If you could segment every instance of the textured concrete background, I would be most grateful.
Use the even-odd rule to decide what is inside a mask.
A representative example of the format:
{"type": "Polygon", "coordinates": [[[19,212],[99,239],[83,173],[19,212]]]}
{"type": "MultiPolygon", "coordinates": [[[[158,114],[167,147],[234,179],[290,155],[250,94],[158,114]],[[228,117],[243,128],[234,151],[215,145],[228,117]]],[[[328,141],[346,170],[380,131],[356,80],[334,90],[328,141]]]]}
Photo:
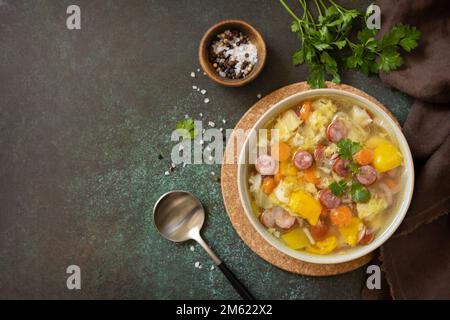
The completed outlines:
{"type": "MultiPolygon", "coordinates": [[[[196,298],[230,299],[238,297],[219,271],[210,269],[211,263],[198,246],[191,253],[190,244],[176,245],[160,238],[151,222],[151,210],[158,195],[175,188],[191,190],[201,198],[209,214],[203,234],[212,247],[258,298],[292,299],[313,298],[358,298],[366,275],[363,269],[339,276],[324,278],[303,277],[282,271],[264,262],[247,248],[234,231],[224,210],[219,185],[209,172],[219,173],[219,166],[189,166],[175,170],[171,176],[165,176],[172,146],[170,135],[177,121],[187,114],[196,117],[202,111],[205,121],[227,119],[226,127],[231,128],[255,101],[258,93],[268,93],[282,86],[306,79],[306,68],[293,68],[290,57],[299,42],[289,30],[290,18],[276,0],[171,1],[0,1],[0,298],[135,298],[139,299],[196,298]],[[254,25],[264,36],[268,45],[268,59],[266,68],[257,80],[245,88],[233,89],[218,86],[200,74],[193,80],[188,74],[198,68],[197,45],[204,31],[215,22],[226,18],[242,18],[254,25]],[[82,31],[66,30],[66,7],[74,2],[82,8],[82,31]],[[65,269],[70,264],[80,265],[82,273],[82,290],[67,291],[65,269]],[[192,91],[192,84],[207,89],[211,103],[204,105],[202,94],[192,91]],[[193,266],[197,260],[204,266],[201,270],[193,266]]],[[[343,81],[371,94],[387,105],[402,122],[412,102],[408,97],[383,85],[376,76],[370,78],[354,73],[345,73],[343,81]]],[[[365,7],[371,1],[359,1],[358,6],[365,7]]],[[[345,5],[352,6],[356,2],[343,0],[345,5]]]]}

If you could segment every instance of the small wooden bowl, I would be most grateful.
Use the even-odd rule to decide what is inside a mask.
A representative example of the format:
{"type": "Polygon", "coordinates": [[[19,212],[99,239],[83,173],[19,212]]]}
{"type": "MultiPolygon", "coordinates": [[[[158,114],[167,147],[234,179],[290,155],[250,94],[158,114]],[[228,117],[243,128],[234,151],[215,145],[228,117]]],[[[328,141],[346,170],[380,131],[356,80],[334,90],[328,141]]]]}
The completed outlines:
{"type": "Polygon", "coordinates": [[[246,85],[257,77],[261,72],[264,66],[266,59],[266,46],[263,38],[257,30],[249,24],[241,20],[224,20],[212,26],[204,35],[201,40],[199,47],[199,60],[202,68],[209,78],[222,85],[230,87],[238,87],[246,85]],[[219,34],[227,30],[231,30],[235,29],[240,31],[249,37],[250,41],[257,47],[258,59],[257,63],[254,66],[252,71],[245,77],[241,79],[231,79],[224,77],[222,77],[218,74],[209,61],[208,49],[213,39],[219,34]]]}

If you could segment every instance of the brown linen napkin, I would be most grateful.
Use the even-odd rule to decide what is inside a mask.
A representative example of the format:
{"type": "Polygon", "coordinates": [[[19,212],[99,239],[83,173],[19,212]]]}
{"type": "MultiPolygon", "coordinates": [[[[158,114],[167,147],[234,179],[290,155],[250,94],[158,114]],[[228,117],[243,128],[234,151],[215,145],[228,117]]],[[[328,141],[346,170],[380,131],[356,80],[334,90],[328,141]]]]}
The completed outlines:
{"type": "Polygon", "coordinates": [[[382,290],[363,290],[363,297],[367,299],[383,299],[391,297],[395,299],[450,299],[450,219],[448,213],[450,209],[450,1],[442,0],[420,0],[416,1],[400,0],[393,2],[389,0],[378,0],[382,15],[382,34],[396,24],[400,22],[417,26],[422,35],[419,45],[412,53],[406,55],[404,67],[399,71],[381,75],[381,79],[386,83],[416,98],[405,123],[403,129],[414,157],[416,181],[412,203],[406,217],[396,234],[381,247],[380,258],[387,282],[383,280],[382,290]]]}

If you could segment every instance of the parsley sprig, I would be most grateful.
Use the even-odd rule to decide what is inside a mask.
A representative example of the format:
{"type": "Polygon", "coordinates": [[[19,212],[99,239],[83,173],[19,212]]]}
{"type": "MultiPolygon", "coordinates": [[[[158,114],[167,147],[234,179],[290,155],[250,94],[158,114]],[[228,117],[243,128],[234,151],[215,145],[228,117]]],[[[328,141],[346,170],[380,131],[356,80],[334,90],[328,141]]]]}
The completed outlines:
{"type": "Polygon", "coordinates": [[[353,141],[349,139],[343,139],[336,143],[338,148],[338,153],[341,159],[347,160],[351,160],[353,155],[354,154],[358,152],[362,147],[360,143],[358,142],[353,141]]]}
{"type": "Polygon", "coordinates": [[[334,83],[340,83],[340,66],[361,71],[366,75],[375,74],[381,71],[389,72],[398,68],[403,64],[403,59],[400,54],[400,49],[409,52],[417,46],[421,33],[414,27],[401,24],[394,27],[379,40],[375,39],[377,30],[367,28],[365,23],[366,15],[355,9],[347,9],[330,0],[313,0],[317,10],[317,17],[314,17],[308,8],[306,0],[298,0],[304,15],[298,16],[283,0],[279,1],[294,19],[290,30],[297,34],[301,42],[301,48],[293,54],[292,60],[295,65],[307,64],[309,71],[308,82],[312,88],[325,87],[325,78],[330,77],[334,83]],[[355,22],[362,20],[364,27],[357,34],[357,41],[352,42],[349,37],[350,32],[354,29],[355,22]]]}
{"type": "Polygon", "coordinates": [[[338,197],[342,196],[346,190],[347,184],[344,180],[342,180],[338,182],[334,182],[330,184],[329,185],[328,187],[333,194],[338,197]]]}

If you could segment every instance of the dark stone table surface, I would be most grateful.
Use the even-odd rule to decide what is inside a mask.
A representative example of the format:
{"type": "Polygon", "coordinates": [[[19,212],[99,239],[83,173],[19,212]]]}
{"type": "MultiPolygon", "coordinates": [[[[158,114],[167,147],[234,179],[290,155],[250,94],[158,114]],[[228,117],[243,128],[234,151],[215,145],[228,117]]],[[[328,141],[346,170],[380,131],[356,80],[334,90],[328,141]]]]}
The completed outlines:
{"type": "MultiPolygon", "coordinates": [[[[195,118],[201,112],[205,121],[228,122],[223,126],[230,129],[257,99],[257,93],[266,94],[285,85],[305,80],[306,67],[295,68],[291,64],[290,54],[298,47],[298,40],[289,30],[291,19],[277,1],[246,0],[118,1],[26,1],[0,0],[0,298],[125,299],[158,299],[179,298],[232,299],[238,297],[219,271],[210,269],[212,263],[198,245],[191,243],[177,245],[159,237],[152,224],[151,213],[155,200],[163,193],[175,188],[190,190],[200,197],[209,214],[203,234],[211,246],[259,299],[358,299],[365,280],[365,268],[338,276],[318,278],[290,274],[270,265],[249,250],[235,232],[224,209],[219,185],[210,171],[220,174],[220,166],[194,165],[176,169],[170,176],[165,176],[173,144],[170,135],[176,123],[187,114],[195,118]],[[197,46],[204,31],[218,20],[239,17],[254,25],[264,36],[268,46],[268,63],[258,79],[244,88],[233,89],[216,85],[200,73],[193,79],[189,74],[198,69],[197,46]],[[68,30],[66,9],[71,3],[81,6],[81,30],[68,30]],[[81,290],[68,290],[66,268],[73,264],[81,267],[81,290]],[[192,89],[193,84],[205,89],[211,103],[203,103],[204,96],[192,89]],[[200,262],[202,269],[194,267],[195,262],[200,262]]],[[[411,98],[382,84],[377,76],[369,78],[357,73],[346,72],[342,82],[358,87],[380,100],[403,122],[411,104],[411,98]]],[[[362,9],[372,1],[361,1],[357,3],[362,9]]],[[[345,1],[344,5],[354,5],[354,1],[345,1]]]]}

